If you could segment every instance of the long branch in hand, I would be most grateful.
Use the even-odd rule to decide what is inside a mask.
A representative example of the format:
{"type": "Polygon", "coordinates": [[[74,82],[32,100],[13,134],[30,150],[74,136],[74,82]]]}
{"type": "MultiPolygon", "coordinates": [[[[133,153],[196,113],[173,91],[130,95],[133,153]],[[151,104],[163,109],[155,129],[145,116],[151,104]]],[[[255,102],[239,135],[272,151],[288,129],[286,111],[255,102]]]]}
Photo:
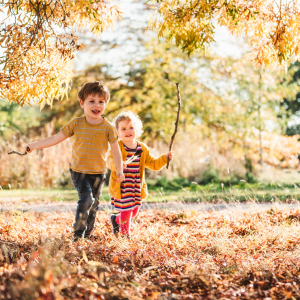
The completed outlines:
{"type": "MultiPolygon", "coordinates": [[[[177,95],[178,107],[177,116],[175,124],[175,130],[171,138],[171,142],[169,147],[169,151],[172,151],[172,148],[176,133],[177,133],[179,118],[181,106],[181,97],[179,87],[179,83],[176,83],[177,91],[177,95]]],[[[167,168],[166,166],[167,170],[169,168],[170,158],[168,157],[167,168]]]]}

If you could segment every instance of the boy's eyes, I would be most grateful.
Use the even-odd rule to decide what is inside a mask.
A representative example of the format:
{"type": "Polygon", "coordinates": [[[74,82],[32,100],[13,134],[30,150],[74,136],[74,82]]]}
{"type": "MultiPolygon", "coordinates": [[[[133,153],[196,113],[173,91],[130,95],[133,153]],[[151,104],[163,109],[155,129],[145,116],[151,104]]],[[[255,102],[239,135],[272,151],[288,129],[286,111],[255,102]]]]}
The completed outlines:
{"type": "MultiPolygon", "coordinates": [[[[94,103],[96,101],[94,100],[89,100],[89,102],[94,103]]],[[[101,104],[105,103],[105,102],[101,100],[101,101],[98,102],[101,104]]]]}

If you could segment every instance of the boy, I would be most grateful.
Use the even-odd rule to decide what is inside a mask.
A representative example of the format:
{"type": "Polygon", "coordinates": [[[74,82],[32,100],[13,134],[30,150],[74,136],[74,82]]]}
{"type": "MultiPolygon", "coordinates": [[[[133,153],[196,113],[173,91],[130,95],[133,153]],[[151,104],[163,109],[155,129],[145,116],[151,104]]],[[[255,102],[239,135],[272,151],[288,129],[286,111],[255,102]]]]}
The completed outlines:
{"type": "Polygon", "coordinates": [[[97,81],[85,83],[79,92],[78,97],[81,107],[84,111],[84,116],[72,120],[61,128],[60,132],[54,136],[26,145],[27,152],[32,152],[32,150],[50,147],[57,144],[74,135],[75,139],[72,148],[72,156],[70,164],[70,172],[73,183],[78,193],[79,199],[75,217],[73,242],[81,238],[89,238],[94,227],[95,220],[99,202],[99,198],[105,181],[106,165],[106,157],[108,149],[108,142],[110,144],[114,160],[117,167],[117,182],[124,181],[123,167],[120,150],[118,145],[116,129],[102,115],[110,98],[110,93],[105,85],[97,81]]]}

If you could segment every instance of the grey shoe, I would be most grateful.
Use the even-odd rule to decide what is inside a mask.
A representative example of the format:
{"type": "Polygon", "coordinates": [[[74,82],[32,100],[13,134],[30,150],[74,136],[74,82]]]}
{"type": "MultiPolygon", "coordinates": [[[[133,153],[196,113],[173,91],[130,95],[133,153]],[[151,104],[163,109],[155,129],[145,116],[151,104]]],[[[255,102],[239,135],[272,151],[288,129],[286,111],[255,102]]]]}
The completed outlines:
{"type": "Polygon", "coordinates": [[[110,216],[110,220],[112,227],[114,235],[115,234],[119,233],[120,229],[120,227],[118,223],[116,221],[116,215],[112,215],[110,216]]]}

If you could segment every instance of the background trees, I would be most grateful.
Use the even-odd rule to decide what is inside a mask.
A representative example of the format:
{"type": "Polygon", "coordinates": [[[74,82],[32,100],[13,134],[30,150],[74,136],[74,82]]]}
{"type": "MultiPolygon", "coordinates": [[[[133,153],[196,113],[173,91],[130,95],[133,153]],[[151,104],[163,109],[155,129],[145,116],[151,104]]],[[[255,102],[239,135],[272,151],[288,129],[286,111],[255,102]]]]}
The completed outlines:
{"type": "MultiPolygon", "coordinates": [[[[125,20],[117,23],[117,32],[122,32],[121,36],[112,32],[99,39],[90,34],[90,28],[85,28],[82,33],[73,32],[77,25],[71,21],[63,34],[75,38],[79,36],[86,46],[86,53],[82,52],[78,57],[89,56],[89,66],[76,73],[69,88],[62,79],[58,87],[68,93],[68,100],[60,101],[60,90],[55,96],[48,98],[39,92],[47,92],[46,88],[39,85],[36,80],[42,80],[46,77],[27,74],[21,84],[25,84],[31,90],[22,90],[22,86],[6,89],[2,95],[4,100],[8,91],[12,100],[17,99],[22,106],[25,102],[18,100],[19,95],[24,95],[30,104],[39,97],[42,106],[49,100],[53,107],[46,106],[40,113],[38,107],[25,106],[19,111],[17,102],[11,106],[1,100],[0,124],[0,133],[2,140],[0,147],[1,160],[12,164],[12,158],[6,158],[6,152],[14,148],[21,149],[24,140],[29,141],[58,132],[65,123],[74,117],[81,116],[82,111],[78,104],[77,92],[84,82],[94,80],[102,80],[109,86],[112,96],[105,115],[111,122],[120,110],[132,110],[139,114],[143,121],[145,134],[142,138],[161,152],[165,150],[173,130],[177,104],[175,82],[179,82],[182,94],[183,103],[180,121],[180,130],[176,147],[180,159],[172,164],[172,174],[203,182],[205,177],[215,181],[216,175],[226,177],[230,168],[230,176],[251,179],[249,174],[257,172],[264,163],[285,168],[298,166],[299,143],[296,137],[290,138],[284,137],[292,113],[289,107],[294,107],[298,86],[297,76],[299,68],[296,63],[286,73],[267,68],[255,67],[248,57],[223,57],[210,51],[202,52],[192,51],[190,56],[166,38],[161,38],[158,42],[155,32],[149,31],[146,35],[143,31],[147,24],[143,18],[134,24],[135,16],[130,14],[125,15],[125,20]],[[100,63],[89,54],[99,53],[98,57],[103,57],[100,63]],[[111,63],[107,63],[109,56],[113,56],[111,63]]],[[[3,164],[0,172],[4,173],[6,178],[5,182],[9,182],[9,178],[18,178],[17,173],[22,175],[29,185],[35,182],[34,176],[24,176],[39,171],[39,165],[43,164],[45,175],[45,185],[50,186],[65,182],[70,142],[60,149],[62,155],[57,156],[57,149],[39,151],[35,158],[21,164],[16,157],[14,161],[15,167],[3,164]]],[[[53,68],[65,78],[68,74],[70,57],[65,60],[60,60],[62,68],[53,68]]],[[[93,0],[89,5],[103,4],[102,8],[116,12],[120,11],[111,4],[93,0]]],[[[150,7],[141,2],[137,4],[137,15],[148,14],[150,7]]],[[[62,40],[62,28],[55,26],[56,33],[62,40]]],[[[23,68],[25,64],[14,64],[14,68],[23,68]]],[[[52,58],[43,56],[43,63],[52,58]]],[[[72,52],[80,43],[79,39],[75,48],[67,48],[72,52]]],[[[17,11],[20,15],[26,15],[25,11],[17,11]]],[[[206,21],[207,15],[201,15],[202,19],[206,21]]],[[[50,47],[54,40],[49,38],[50,47]]],[[[55,89],[56,84],[47,86],[55,89]]],[[[13,21],[6,19],[7,25],[13,21]]],[[[3,58],[9,57],[5,51],[3,58]]],[[[172,2],[180,7],[181,3],[172,2]]],[[[7,76],[12,73],[7,69],[7,76]]],[[[26,2],[18,2],[21,6],[26,2]]],[[[99,21],[99,15],[94,17],[99,21]]]]}

